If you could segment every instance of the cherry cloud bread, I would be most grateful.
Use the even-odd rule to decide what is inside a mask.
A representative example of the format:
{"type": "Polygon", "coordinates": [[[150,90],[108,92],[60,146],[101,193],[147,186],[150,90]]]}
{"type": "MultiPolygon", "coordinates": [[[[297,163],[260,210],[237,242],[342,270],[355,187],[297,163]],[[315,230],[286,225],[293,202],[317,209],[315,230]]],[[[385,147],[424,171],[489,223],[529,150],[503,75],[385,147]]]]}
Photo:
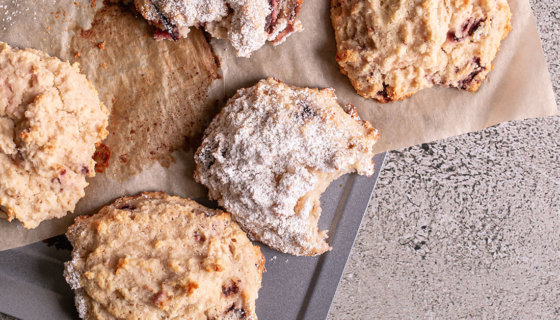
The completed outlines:
{"type": "Polygon", "coordinates": [[[17,219],[22,222],[25,228],[35,228],[44,220],[65,216],[69,211],[73,211],[77,202],[85,195],[84,189],[88,184],[85,178],[95,176],[93,156],[96,144],[107,136],[108,110],[99,99],[97,91],[80,71],[77,64],[71,65],[37,50],[28,49],[22,50],[13,48],[0,41],[0,177],[0,208],[9,220],[17,219]]]}
{"type": "Polygon", "coordinates": [[[379,134],[368,122],[360,120],[354,107],[347,106],[345,111],[337,102],[333,89],[314,89],[289,86],[276,79],[270,78],[259,82],[255,86],[239,90],[213,120],[205,132],[203,140],[195,155],[196,169],[194,175],[197,181],[208,187],[210,199],[216,199],[253,238],[277,250],[295,255],[318,255],[331,249],[325,240],[327,236],[325,231],[319,231],[317,224],[321,210],[319,200],[321,194],[333,180],[346,173],[355,172],[364,175],[371,175],[374,169],[373,156],[373,146],[379,134]]]}
{"type": "Polygon", "coordinates": [[[173,319],[256,320],[255,305],[264,269],[264,257],[258,247],[251,244],[246,235],[226,212],[209,209],[190,200],[172,196],[159,192],[146,192],[136,196],[117,199],[113,204],[102,208],[95,216],[79,216],[66,234],[73,246],[72,260],[66,263],[64,275],[76,295],[76,306],[81,319],[173,319]]]}
{"type": "Polygon", "coordinates": [[[161,30],[157,35],[161,37],[175,40],[187,36],[191,27],[202,27],[214,37],[229,40],[240,57],[249,57],[251,53],[263,46],[267,41],[277,44],[281,43],[292,33],[303,30],[303,27],[297,16],[304,0],[135,0],[135,6],[144,18],[161,30]]]}

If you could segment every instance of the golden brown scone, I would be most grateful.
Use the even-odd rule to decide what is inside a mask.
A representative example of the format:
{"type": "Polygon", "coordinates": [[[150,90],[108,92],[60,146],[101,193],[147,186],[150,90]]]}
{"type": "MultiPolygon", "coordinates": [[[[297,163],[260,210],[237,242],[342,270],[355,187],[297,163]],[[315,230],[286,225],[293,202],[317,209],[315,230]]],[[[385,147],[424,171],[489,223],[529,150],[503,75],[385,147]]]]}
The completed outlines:
{"type": "Polygon", "coordinates": [[[304,0],[134,0],[137,9],[146,20],[166,33],[158,33],[162,38],[171,38],[175,40],[181,37],[187,37],[190,28],[202,26],[214,37],[229,40],[235,49],[238,56],[249,57],[251,53],[264,45],[267,40],[277,45],[284,41],[287,36],[295,32],[303,30],[303,26],[296,17],[304,0]]]}
{"type": "Polygon", "coordinates": [[[196,168],[194,176],[197,181],[208,187],[210,198],[216,199],[253,238],[279,251],[296,255],[315,255],[323,253],[331,249],[325,240],[327,232],[318,230],[317,224],[321,210],[319,201],[320,195],[333,180],[346,173],[355,172],[365,175],[371,175],[374,169],[373,158],[373,146],[378,137],[377,131],[367,122],[360,119],[354,107],[347,105],[347,112],[338,104],[333,89],[314,89],[289,86],[272,78],[259,81],[255,86],[239,90],[207,128],[201,145],[195,155],[196,168]]]}
{"type": "Polygon", "coordinates": [[[81,319],[256,319],[255,304],[264,269],[264,258],[259,248],[251,243],[245,234],[226,212],[209,209],[191,200],[170,196],[161,192],[146,192],[133,197],[124,197],[103,208],[95,215],[78,217],[66,234],[73,246],[72,260],[65,264],[65,278],[75,292],[77,308],[81,319]]]}
{"type": "Polygon", "coordinates": [[[18,50],[0,41],[0,208],[7,216],[8,220],[16,219],[22,222],[25,228],[35,228],[44,220],[61,217],[74,210],[76,204],[85,194],[84,189],[88,185],[86,178],[95,176],[93,156],[96,144],[107,136],[108,110],[100,101],[96,90],[80,71],[77,64],[71,65],[43,52],[31,49],[18,50]]]}
{"type": "Polygon", "coordinates": [[[337,59],[342,73],[348,76],[356,91],[365,98],[372,98],[380,102],[386,102],[403,99],[422,89],[438,85],[457,88],[473,92],[477,90],[493,67],[492,63],[498,51],[501,42],[511,30],[511,14],[507,0],[454,0],[448,1],[424,0],[384,1],[380,0],[331,0],[331,17],[337,44],[337,59]]]}

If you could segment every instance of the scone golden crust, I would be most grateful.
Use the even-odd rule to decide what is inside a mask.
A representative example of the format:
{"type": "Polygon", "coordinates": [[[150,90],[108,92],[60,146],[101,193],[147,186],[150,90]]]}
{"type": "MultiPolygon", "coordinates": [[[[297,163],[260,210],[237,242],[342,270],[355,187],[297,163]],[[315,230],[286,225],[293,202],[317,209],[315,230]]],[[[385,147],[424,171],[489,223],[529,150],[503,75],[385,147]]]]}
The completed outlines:
{"type": "Polygon", "coordinates": [[[477,90],[487,75],[493,68],[492,63],[498,51],[501,42],[511,31],[511,14],[507,0],[452,0],[448,1],[426,0],[387,1],[375,0],[331,0],[331,17],[337,44],[337,59],[342,73],[347,75],[358,94],[382,102],[386,102],[403,99],[422,89],[436,85],[459,88],[473,92],[477,90]]]}
{"type": "Polygon", "coordinates": [[[12,48],[0,41],[0,177],[0,207],[9,220],[16,219],[20,220],[26,228],[34,228],[43,220],[64,216],[69,211],[73,211],[78,200],[84,196],[84,189],[87,185],[86,177],[95,176],[93,156],[96,144],[107,136],[108,111],[100,101],[96,90],[84,75],[80,74],[78,66],[69,64],[39,51],[30,49],[22,50],[12,48]]]}
{"type": "Polygon", "coordinates": [[[172,196],[159,192],[148,192],[132,197],[124,197],[103,208],[96,215],[78,217],[66,234],[73,246],[72,260],[65,264],[65,278],[76,294],[76,305],[81,319],[256,319],[255,304],[264,269],[264,258],[259,248],[251,244],[246,235],[226,212],[209,209],[190,200],[172,196]]]}
{"type": "Polygon", "coordinates": [[[323,253],[331,249],[325,240],[326,232],[318,230],[317,224],[321,210],[319,201],[320,195],[333,180],[346,173],[355,172],[370,176],[374,171],[373,146],[379,134],[368,122],[360,120],[354,107],[348,105],[346,113],[337,102],[333,89],[314,89],[289,86],[269,77],[252,87],[238,90],[207,128],[201,145],[195,155],[196,169],[194,174],[197,181],[208,187],[210,198],[217,200],[252,237],[277,250],[296,255],[315,255],[323,253]]]}
{"type": "Polygon", "coordinates": [[[253,52],[269,41],[275,44],[281,43],[289,35],[295,32],[303,30],[301,23],[296,17],[304,0],[134,0],[135,6],[144,18],[167,34],[159,33],[164,37],[175,39],[187,36],[190,28],[202,26],[214,37],[222,39],[229,39],[236,51],[238,56],[247,57],[253,52]]]}

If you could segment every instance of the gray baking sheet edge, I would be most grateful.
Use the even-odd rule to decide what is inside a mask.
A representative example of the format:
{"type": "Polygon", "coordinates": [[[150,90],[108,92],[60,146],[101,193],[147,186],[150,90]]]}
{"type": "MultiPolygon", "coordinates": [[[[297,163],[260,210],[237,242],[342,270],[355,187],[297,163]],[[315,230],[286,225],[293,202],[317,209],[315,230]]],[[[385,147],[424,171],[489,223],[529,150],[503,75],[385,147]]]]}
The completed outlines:
{"type": "MultiPolygon", "coordinates": [[[[333,249],[328,253],[318,257],[297,257],[277,252],[261,245],[266,261],[266,270],[257,302],[257,314],[260,320],[317,320],[326,318],[337,287],[385,158],[385,153],[375,155],[375,174],[371,177],[364,177],[354,174],[344,176],[333,182],[321,197],[322,215],[319,223],[320,229],[329,229],[329,242],[333,249]]],[[[73,294],[62,277],[63,263],[69,259],[70,253],[68,249],[58,249],[43,242],[39,242],[21,248],[0,252],[0,312],[25,320],[44,319],[78,319],[73,302],[73,294]]]]}

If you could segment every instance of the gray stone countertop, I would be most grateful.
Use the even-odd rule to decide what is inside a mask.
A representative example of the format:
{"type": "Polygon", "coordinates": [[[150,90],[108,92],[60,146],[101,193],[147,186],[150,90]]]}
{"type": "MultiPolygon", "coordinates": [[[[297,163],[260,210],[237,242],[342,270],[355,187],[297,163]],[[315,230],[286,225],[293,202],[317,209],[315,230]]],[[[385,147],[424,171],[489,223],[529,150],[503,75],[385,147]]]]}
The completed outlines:
{"type": "MultiPolygon", "coordinates": [[[[461,318],[538,319],[560,319],[560,116],[501,124],[485,130],[436,142],[389,152],[384,166],[332,305],[328,319],[457,319],[461,318]]],[[[560,2],[556,0],[530,0],[537,22],[558,103],[560,95],[560,2]]],[[[0,320],[14,319],[0,314],[0,320]]]]}
{"type": "MultiPolygon", "coordinates": [[[[560,116],[500,124],[485,130],[436,142],[389,152],[330,311],[330,319],[560,319],[560,116]]],[[[531,4],[536,17],[555,92],[556,102],[560,102],[560,45],[560,0],[532,0],[531,4]]]]}

